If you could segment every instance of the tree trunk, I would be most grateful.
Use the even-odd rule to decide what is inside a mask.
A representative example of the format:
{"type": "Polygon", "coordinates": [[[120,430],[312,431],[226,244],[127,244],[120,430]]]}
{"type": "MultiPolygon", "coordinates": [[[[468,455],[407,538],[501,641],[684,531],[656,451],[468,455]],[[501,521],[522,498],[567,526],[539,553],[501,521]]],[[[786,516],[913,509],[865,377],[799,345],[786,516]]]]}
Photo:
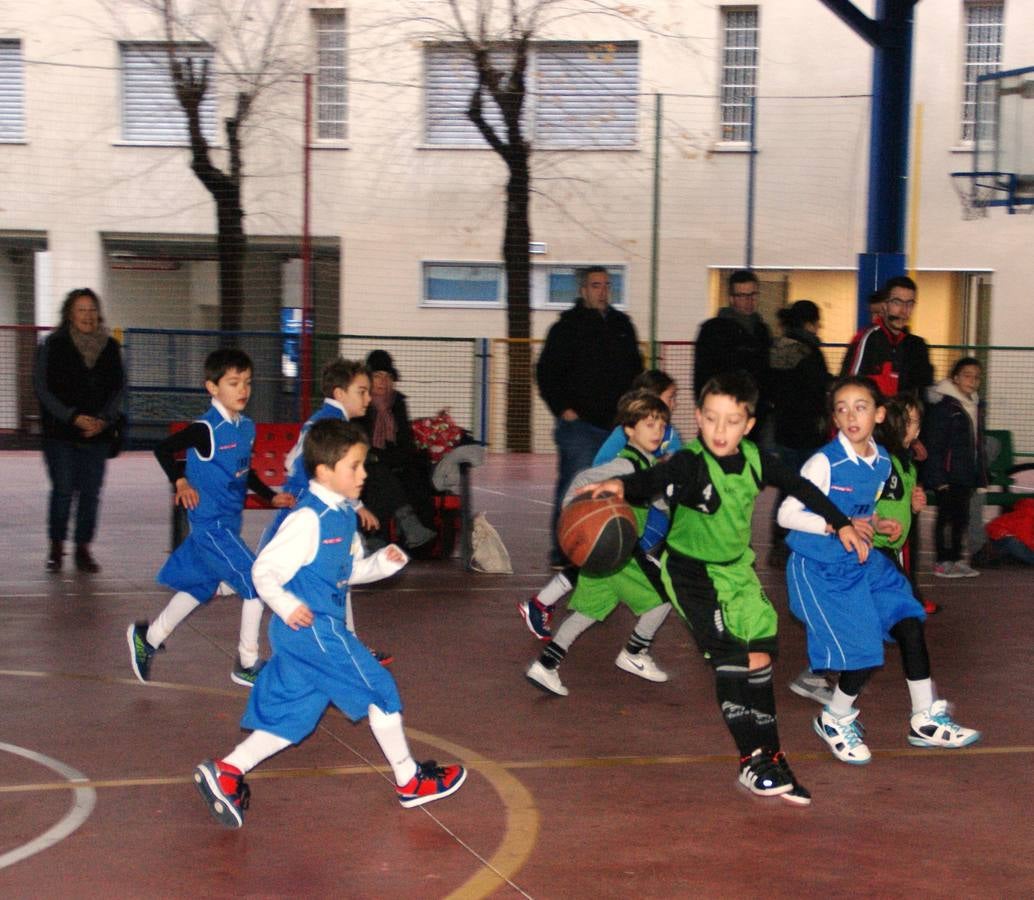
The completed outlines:
{"type": "Polygon", "coordinates": [[[246,255],[246,238],[243,225],[243,212],[239,200],[239,187],[226,185],[216,198],[217,212],[217,247],[219,270],[220,319],[219,326],[222,332],[236,332],[242,330],[244,303],[244,270],[246,255]]]}
{"type": "Polygon", "coordinates": [[[511,145],[506,156],[509,173],[506,194],[506,215],[503,248],[507,289],[507,333],[509,338],[507,404],[507,450],[530,453],[532,444],[530,431],[532,390],[531,381],[530,308],[530,236],[529,167],[527,147],[522,143],[515,147],[511,145]]]}

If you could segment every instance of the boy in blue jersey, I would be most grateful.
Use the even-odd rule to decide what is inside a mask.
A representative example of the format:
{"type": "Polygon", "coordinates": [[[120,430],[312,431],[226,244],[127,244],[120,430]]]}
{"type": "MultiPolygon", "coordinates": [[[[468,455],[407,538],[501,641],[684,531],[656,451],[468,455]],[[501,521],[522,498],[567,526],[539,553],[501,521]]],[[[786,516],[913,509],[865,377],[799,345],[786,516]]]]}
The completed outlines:
{"type": "Polygon", "coordinates": [[[249,575],[255,557],[240,537],[242,512],[248,488],[282,509],[294,505],[294,496],[288,492],[276,493],[266,486],[250,466],[256,426],[242,413],[250,398],[253,364],[247,354],[235,348],[221,348],[208,355],[205,364],[205,386],[213,400],[210,409],[190,426],[168,437],[153,451],[175,490],[175,502],[188,509],[190,535],[170,556],[155,578],[157,582],[173,588],[176,593],[154,622],[140,621],[128,626],[127,637],[133,670],[140,681],[149,681],[153,656],[176,627],[199,606],[208,602],[216,593],[237,593],[243,601],[238,653],[230,678],[234,682],[250,688],[264,662],[258,658],[262,607],[249,575]],[[179,452],[186,452],[185,470],[175,459],[179,452]]]}
{"type": "Polygon", "coordinates": [[[265,759],[310,735],[331,702],[354,722],[368,716],[371,729],[393,771],[398,799],[403,807],[414,807],[449,796],[463,784],[467,771],[459,765],[441,767],[432,761],[417,764],[412,758],[402,724],[401,702],[395,681],[354,634],[344,627],[344,608],[350,585],[384,578],[400,570],[409,559],[395,544],[364,558],[356,529],[355,505],[366,477],[367,438],[359,426],[330,418],[313,424],[303,451],[306,470],[313,476],[298,504],[257,558],[252,572],[261,597],[275,613],[268,628],[273,654],[257,681],[240,725],[253,732],[224,759],[203,761],[195,769],[194,780],[213,817],[226,827],[241,828],[251,792],[243,776],[265,759]]]}
{"type": "MultiPolygon", "coordinates": [[[[981,732],[958,725],[950,716],[946,701],[935,699],[930,662],[922,624],[926,616],[905,575],[888,556],[880,552],[852,555],[828,534],[812,503],[790,497],[780,505],[778,523],[791,531],[786,541],[792,552],[786,569],[790,611],[805,624],[811,670],[840,672],[832,697],[814,722],[814,729],[838,760],[858,766],[871,761],[871,752],[864,742],[855,703],[866,682],[884,662],[884,641],[898,643],[912,708],[907,739],[912,746],[958,748],[979,741],[981,732]]],[[[874,428],[886,418],[882,395],[871,379],[849,375],[834,382],[830,392],[833,421],[839,433],[806,462],[800,473],[826,496],[871,544],[877,532],[896,542],[903,532],[900,521],[876,515],[876,503],[893,469],[887,452],[873,441],[874,428]]]]}

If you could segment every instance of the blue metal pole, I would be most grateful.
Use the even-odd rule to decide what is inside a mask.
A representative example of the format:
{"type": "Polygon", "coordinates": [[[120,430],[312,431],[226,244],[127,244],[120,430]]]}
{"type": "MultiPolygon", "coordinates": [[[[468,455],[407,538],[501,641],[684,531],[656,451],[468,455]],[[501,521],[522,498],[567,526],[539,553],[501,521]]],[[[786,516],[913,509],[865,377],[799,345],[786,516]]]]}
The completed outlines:
{"type": "Polygon", "coordinates": [[[752,96],[750,102],[750,147],[748,157],[748,170],[745,263],[747,269],[753,269],[754,220],[755,216],[756,145],[756,96],[752,96]]]}

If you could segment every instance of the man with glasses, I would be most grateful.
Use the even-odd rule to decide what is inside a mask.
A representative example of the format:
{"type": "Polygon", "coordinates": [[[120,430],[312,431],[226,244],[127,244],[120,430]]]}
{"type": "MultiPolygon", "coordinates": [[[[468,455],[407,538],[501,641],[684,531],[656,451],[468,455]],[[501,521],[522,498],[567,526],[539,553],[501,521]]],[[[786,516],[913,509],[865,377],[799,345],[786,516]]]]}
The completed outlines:
{"type": "Polygon", "coordinates": [[[926,341],[908,331],[908,324],[916,303],[916,286],[913,280],[905,276],[898,276],[888,280],[882,289],[883,307],[871,326],[861,330],[851,342],[841,368],[841,375],[860,375],[870,377],[887,397],[906,391],[915,391],[922,399],[925,389],[933,383],[933,370],[926,341]]]}
{"type": "Polygon", "coordinates": [[[737,270],[730,275],[728,282],[728,306],[720,309],[718,315],[702,323],[696,339],[694,362],[694,397],[699,396],[700,390],[709,379],[717,375],[738,370],[747,371],[758,384],[760,394],[756,414],[756,422],[751,438],[758,443],[763,441],[766,415],[770,407],[768,392],[769,355],[772,344],[771,332],[757,311],[760,294],[758,276],[751,270],[737,270]]]}

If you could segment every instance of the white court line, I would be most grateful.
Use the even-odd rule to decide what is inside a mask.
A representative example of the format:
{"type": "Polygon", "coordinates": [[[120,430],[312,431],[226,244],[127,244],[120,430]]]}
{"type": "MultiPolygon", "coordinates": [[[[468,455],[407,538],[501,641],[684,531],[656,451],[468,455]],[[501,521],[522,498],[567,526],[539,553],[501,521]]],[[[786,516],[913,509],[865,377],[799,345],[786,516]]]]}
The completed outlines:
{"type": "MultiPolygon", "coordinates": [[[[73,804],[68,813],[56,824],[33,840],[12,851],[0,856],[0,869],[10,866],[54,845],[68,836],[80,827],[92,813],[96,803],[96,791],[90,787],[74,787],[73,792],[73,804]]],[[[38,763],[64,777],[71,783],[85,783],[89,781],[82,773],[54,759],[27,749],[0,742],[0,751],[5,751],[38,763]]]]}

